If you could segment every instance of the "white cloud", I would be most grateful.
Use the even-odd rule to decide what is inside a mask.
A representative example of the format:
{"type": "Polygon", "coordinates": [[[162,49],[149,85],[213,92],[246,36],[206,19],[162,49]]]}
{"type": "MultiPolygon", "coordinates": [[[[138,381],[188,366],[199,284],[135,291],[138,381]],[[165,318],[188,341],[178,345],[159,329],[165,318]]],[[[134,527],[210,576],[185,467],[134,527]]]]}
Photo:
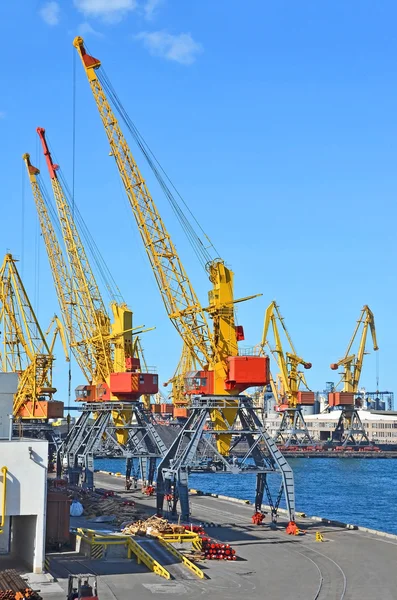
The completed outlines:
{"type": "Polygon", "coordinates": [[[59,23],[60,19],[60,5],[54,1],[50,1],[45,4],[39,11],[40,15],[45,22],[47,24],[51,26],[55,26],[59,23]]]}
{"type": "Polygon", "coordinates": [[[92,35],[94,36],[101,37],[103,33],[101,33],[96,30],[87,22],[83,22],[78,25],[77,30],[77,34],[80,36],[92,35]]]}
{"type": "Polygon", "coordinates": [[[130,12],[136,9],[137,5],[137,0],[74,0],[74,3],[77,9],[86,16],[100,18],[110,23],[114,23],[118,22],[126,16],[130,12]]]}
{"type": "Polygon", "coordinates": [[[182,33],[177,35],[173,35],[165,31],[159,31],[155,32],[142,32],[135,36],[137,40],[142,40],[144,45],[152,55],[161,57],[170,60],[178,62],[185,65],[191,65],[195,60],[197,55],[203,51],[201,44],[194,41],[190,33],[182,33]]]}
{"type": "Polygon", "coordinates": [[[149,20],[152,19],[159,6],[163,3],[163,0],[146,0],[145,4],[143,5],[143,9],[145,17],[145,18],[149,20]]]}

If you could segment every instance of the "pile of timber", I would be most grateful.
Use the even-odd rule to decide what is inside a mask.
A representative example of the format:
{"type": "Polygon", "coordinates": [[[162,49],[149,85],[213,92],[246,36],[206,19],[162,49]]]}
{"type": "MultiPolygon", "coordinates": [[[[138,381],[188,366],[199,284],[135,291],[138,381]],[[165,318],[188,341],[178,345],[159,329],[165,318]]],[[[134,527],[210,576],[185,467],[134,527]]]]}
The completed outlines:
{"type": "Polygon", "coordinates": [[[40,595],[29,587],[26,581],[13,569],[7,569],[9,570],[0,571],[0,600],[21,600],[25,599],[36,600],[42,600],[40,595]]]}
{"type": "Polygon", "coordinates": [[[167,519],[155,516],[152,516],[145,520],[138,520],[127,525],[122,529],[122,533],[129,535],[140,535],[142,536],[149,535],[153,537],[158,537],[165,534],[171,534],[184,533],[186,529],[182,526],[170,523],[167,519]]]}
{"type": "Polygon", "coordinates": [[[114,517],[114,523],[120,525],[135,520],[140,517],[145,516],[140,510],[136,508],[133,500],[123,498],[119,496],[104,490],[86,491],[74,488],[69,488],[68,493],[72,500],[78,500],[82,505],[84,509],[84,516],[88,519],[99,517],[114,517]]]}

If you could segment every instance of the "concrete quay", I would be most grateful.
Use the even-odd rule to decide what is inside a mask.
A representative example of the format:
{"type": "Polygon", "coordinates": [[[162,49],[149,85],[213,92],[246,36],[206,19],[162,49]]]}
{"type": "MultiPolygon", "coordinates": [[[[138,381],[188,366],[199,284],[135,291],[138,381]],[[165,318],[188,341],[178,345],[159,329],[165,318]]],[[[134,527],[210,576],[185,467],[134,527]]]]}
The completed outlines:
{"type": "MultiPolygon", "coordinates": [[[[397,536],[373,533],[365,529],[354,530],[331,522],[325,523],[315,518],[298,518],[298,526],[306,531],[306,535],[290,537],[285,533],[286,519],[282,514],[276,530],[272,528],[267,519],[261,527],[251,524],[252,506],[236,500],[191,495],[192,518],[200,522],[213,522],[220,526],[205,528],[209,536],[231,544],[236,550],[239,558],[236,562],[220,561],[204,561],[200,566],[208,578],[203,580],[191,578],[191,574],[166,581],[132,560],[118,557],[105,560],[91,560],[75,552],[50,554],[50,571],[57,580],[58,591],[42,589],[43,600],[59,600],[66,597],[67,573],[95,573],[99,575],[99,600],[148,600],[157,596],[165,600],[178,597],[194,600],[207,596],[222,600],[240,600],[244,597],[253,600],[268,598],[274,600],[396,600],[397,536]],[[317,530],[323,534],[324,542],[315,542],[317,530]]],[[[125,494],[123,478],[96,472],[95,481],[97,486],[125,494]]],[[[155,499],[143,496],[139,489],[128,493],[140,507],[150,513],[155,511],[155,499]]],[[[92,527],[92,523],[87,522],[86,527],[92,527]]]]}

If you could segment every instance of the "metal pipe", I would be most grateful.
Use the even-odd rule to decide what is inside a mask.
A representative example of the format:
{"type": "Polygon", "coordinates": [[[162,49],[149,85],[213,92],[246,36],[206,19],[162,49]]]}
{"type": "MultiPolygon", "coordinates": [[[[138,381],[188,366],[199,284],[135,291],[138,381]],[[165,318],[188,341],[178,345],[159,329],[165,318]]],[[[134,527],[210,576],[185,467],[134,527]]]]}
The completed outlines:
{"type": "Polygon", "coordinates": [[[13,416],[11,413],[9,416],[9,433],[8,440],[10,441],[12,440],[13,430],[13,416]]]}
{"type": "Polygon", "coordinates": [[[8,468],[4,465],[1,470],[1,471],[3,475],[3,484],[2,505],[1,517],[0,526],[0,534],[4,533],[3,532],[4,527],[5,523],[6,501],[7,479],[8,468]]]}

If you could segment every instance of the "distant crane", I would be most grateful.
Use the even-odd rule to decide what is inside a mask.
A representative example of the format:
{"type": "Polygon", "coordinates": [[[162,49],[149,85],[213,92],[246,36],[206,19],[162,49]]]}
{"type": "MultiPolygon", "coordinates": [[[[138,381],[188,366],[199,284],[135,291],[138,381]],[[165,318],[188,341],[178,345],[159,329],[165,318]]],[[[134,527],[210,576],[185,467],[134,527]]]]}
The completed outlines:
{"type": "Polygon", "coordinates": [[[343,384],[342,392],[333,391],[328,394],[328,405],[332,408],[341,408],[341,413],[338,423],[332,437],[334,441],[338,441],[345,446],[349,444],[368,444],[370,442],[360,418],[355,403],[355,396],[359,391],[359,386],[366,346],[368,330],[371,332],[373,348],[374,352],[378,350],[374,316],[369,307],[366,304],[362,309],[358,321],[343,358],[336,363],[331,363],[331,369],[336,370],[340,367],[342,368],[341,379],[339,383],[343,384]],[[352,350],[357,338],[358,338],[360,329],[359,345],[356,354],[352,350]]]}
{"type": "Polygon", "coordinates": [[[302,411],[302,406],[313,406],[315,395],[308,389],[304,373],[298,370],[301,365],[304,369],[310,369],[312,365],[297,355],[296,351],[277,304],[274,300],[266,310],[261,346],[263,351],[266,346],[273,356],[278,367],[277,378],[281,385],[277,386],[272,376],[271,383],[273,394],[277,402],[277,410],[282,413],[282,420],[279,428],[275,436],[275,440],[282,443],[287,447],[292,444],[299,445],[311,444],[313,442],[306,425],[302,411]],[[284,351],[281,340],[279,327],[284,332],[290,351],[284,351]],[[270,344],[270,327],[272,328],[274,345],[270,344]],[[303,391],[299,389],[302,383],[309,391],[303,391]]]}
{"type": "Polygon", "coordinates": [[[54,359],[53,348],[58,332],[63,336],[62,325],[55,316],[46,335],[42,330],[36,316],[17,268],[15,259],[10,253],[6,254],[0,269],[0,323],[1,331],[0,335],[1,349],[0,354],[1,370],[5,372],[15,372],[19,374],[19,380],[17,392],[14,397],[13,412],[16,421],[20,420],[33,436],[35,430],[40,423],[47,423],[49,419],[62,417],[63,413],[63,402],[53,400],[56,390],[52,382],[52,371],[54,359]],[[51,331],[53,337],[52,342],[48,342],[51,331]]]}
{"type": "Polygon", "coordinates": [[[181,355],[175,372],[171,379],[170,379],[163,384],[166,388],[171,383],[172,385],[171,398],[173,405],[179,408],[189,407],[188,406],[190,402],[190,396],[186,393],[185,378],[194,377],[194,374],[197,373],[197,362],[195,356],[193,356],[189,348],[186,344],[183,344],[181,355]]]}
{"type": "Polygon", "coordinates": [[[281,474],[288,507],[292,521],[294,510],[294,491],[292,470],[262,426],[252,407],[252,400],[240,395],[249,387],[268,383],[268,356],[240,355],[237,343],[244,338],[243,329],[235,322],[235,304],[255,297],[251,296],[236,300],[234,296],[234,274],[220,258],[213,259],[185,215],[181,220],[195,249],[206,267],[212,287],[209,293],[209,306],[204,308],[200,302],[125,138],[107,96],[138,143],[177,214],[183,213],[162,174],[162,170],[130,120],[109,81],[100,69],[100,61],[87,53],[82,37],[76,37],[73,42],[82,61],[116,164],[164,304],[169,317],[200,369],[185,378],[185,389],[192,397],[190,415],[178,438],[160,463],[157,480],[157,510],[162,511],[165,496],[172,487],[174,499],[173,512],[179,498],[183,517],[189,517],[188,472],[209,417],[212,435],[217,442],[214,450],[230,472],[233,468],[225,458],[229,453],[233,436],[244,434],[250,449],[244,458],[253,457],[257,471],[257,493],[256,506],[261,506],[264,490],[269,491],[266,481],[267,473],[277,471],[281,474]],[[235,428],[235,424],[237,417],[243,425],[242,431],[235,428]],[[267,451],[266,457],[258,451],[261,444],[267,451]],[[209,327],[207,314],[213,322],[213,328],[209,327]],[[260,442],[254,439],[255,435],[260,437],[260,442]]]}

